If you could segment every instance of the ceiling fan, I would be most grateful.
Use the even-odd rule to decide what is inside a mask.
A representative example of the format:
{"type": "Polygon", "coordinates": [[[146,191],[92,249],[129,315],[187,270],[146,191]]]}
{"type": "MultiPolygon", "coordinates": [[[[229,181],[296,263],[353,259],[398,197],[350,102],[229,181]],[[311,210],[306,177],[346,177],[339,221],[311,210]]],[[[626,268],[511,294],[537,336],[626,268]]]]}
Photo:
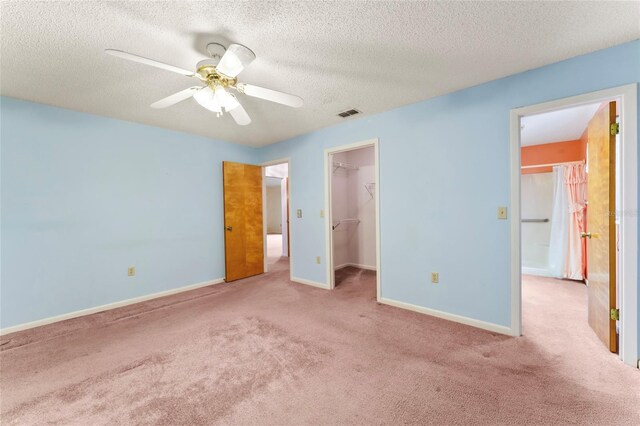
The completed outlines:
{"type": "Polygon", "coordinates": [[[193,86],[162,99],[152,104],[151,108],[166,108],[192,97],[203,107],[216,113],[218,118],[227,111],[238,125],[246,125],[250,123],[251,119],[234,94],[227,89],[233,89],[238,92],[246,95],[297,108],[303,105],[303,99],[297,96],[249,84],[238,82],[237,77],[256,57],[251,49],[239,44],[230,44],[227,48],[217,43],[211,43],[206,46],[212,59],[206,59],[197,63],[195,71],[191,71],[119,50],[111,49],[104,50],[107,54],[173,72],[190,77],[198,78],[203,85],[193,86]]]}

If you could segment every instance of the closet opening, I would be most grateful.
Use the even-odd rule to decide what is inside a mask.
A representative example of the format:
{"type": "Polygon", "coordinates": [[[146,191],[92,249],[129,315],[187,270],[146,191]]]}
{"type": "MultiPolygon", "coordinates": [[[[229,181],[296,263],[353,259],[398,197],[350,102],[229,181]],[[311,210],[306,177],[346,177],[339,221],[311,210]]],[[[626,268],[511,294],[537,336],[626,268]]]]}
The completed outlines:
{"type": "Polygon", "coordinates": [[[380,295],[379,262],[379,237],[378,168],[377,140],[326,151],[328,198],[327,219],[328,229],[328,267],[329,287],[350,292],[379,300],[380,295]]]}

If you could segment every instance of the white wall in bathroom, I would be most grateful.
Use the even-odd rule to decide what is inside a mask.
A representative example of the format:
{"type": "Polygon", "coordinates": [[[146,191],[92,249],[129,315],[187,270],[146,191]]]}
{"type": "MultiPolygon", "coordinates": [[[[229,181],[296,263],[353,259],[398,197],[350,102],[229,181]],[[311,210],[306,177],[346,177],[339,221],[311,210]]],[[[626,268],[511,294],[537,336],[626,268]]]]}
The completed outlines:
{"type": "Polygon", "coordinates": [[[549,222],[541,223],[529,223],[525,222],[521,223],[522,253],[522,267],[524,273],[543,275],[548,275],[548,261],[554,188],[553,181],[553,172],[521,175],[521,219],[549,219],[549,222]]]}

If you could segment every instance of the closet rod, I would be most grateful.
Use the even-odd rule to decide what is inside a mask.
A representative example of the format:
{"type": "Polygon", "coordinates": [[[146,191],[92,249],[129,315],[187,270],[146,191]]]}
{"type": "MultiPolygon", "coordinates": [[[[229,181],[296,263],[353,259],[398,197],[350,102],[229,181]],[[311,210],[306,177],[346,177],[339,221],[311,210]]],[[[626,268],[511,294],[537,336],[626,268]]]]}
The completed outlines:
{"type": "Polygon", "coordinates": [[[537,168],[542,167],[549,167],[559,165],[583,164],[586,163],[583,161],[573,161],[569,162],[565,162],[549,163],[545,164],[531,165],[521,166],[521,169],[537,168]]]}
{"type": "Polygon", "coordinates": [[[357,170],[360,168],[357,166],[349,163],[339,162],[333,162],[333,166],[337,169],[337,168],[341,168],[349,170],[357,170]]]}
{"type": "Polygon", "coordinates": [[[340,225],[344,223],[344,224],[353,223],[359,224],[361,220],[357,219],[341,219],[343,220],[338,220],[336,224],[332,226],[332,229],[335,230],[340,225]]]}

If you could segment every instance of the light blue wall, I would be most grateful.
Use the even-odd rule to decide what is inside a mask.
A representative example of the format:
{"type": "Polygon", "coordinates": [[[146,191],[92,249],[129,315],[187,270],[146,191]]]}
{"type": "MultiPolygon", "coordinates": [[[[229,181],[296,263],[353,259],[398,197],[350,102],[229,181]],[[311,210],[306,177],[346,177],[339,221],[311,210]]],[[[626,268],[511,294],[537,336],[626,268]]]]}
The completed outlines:
{"type": "Polygon", "coordinates": [[[352,120],[264,148],[260,153],[263,161],[291,156],[291,208],[305,211],[302,219],[292,219],[293,276],[326,283],[326,264],[315,264],[316,255],[325,256],[325,228],[318,212],[324,208],[323,151],[327,148],[374,138],[380,139],[380,188],[382,297],[505,326],[510,326],[510,295],[509,266],[510,260],[509,221],[496,220],[496,207],[510,205],[509,166],[509,109],[640,81],[640,41],[629,43],[372,116],[352,120]],[[429,283],[431,270],[440,272],[440,284],[434,285],[429,283]]]}
{"type": "Polygon", "coordinates": [[[509,109],[640,81],[640,42],[636,41],[373,116],[356,119],[257,150],[185,134],[6,98],[1,98],[2,255],[0,326],[9,326],[224,276],[222,223],[221,160],[259,162],[291,156],[291,208],[304,210],[303,219],[292,218],[293,276],[326,283],[324,219],[318,213],[324,208],[323,151],[327,148],[372,138],[380,138],[381,268],[383,297],[506,326],[510,319],[509,250],[509,221],[496,220],[496,207],[509,204],[509,109]],[[430,271],[440,271],[439,285],[428,284],[430,271]],[[128,279],[125,268],[135,264],[139,275],[128,279]],[[316,256],[323,257],[320,265],[315,263],[316,256]]]}
{"type": "Polygon", "coordinates": [[[223,277],[224,273],[221,161],[255,162],[255,149],[177,132],[1,97],[1,186],[2,192],[0,322],[2,328],[48,317],[223,277]],[[136,277],[127,277],[127,268],[136,265],[136,277]]]}

